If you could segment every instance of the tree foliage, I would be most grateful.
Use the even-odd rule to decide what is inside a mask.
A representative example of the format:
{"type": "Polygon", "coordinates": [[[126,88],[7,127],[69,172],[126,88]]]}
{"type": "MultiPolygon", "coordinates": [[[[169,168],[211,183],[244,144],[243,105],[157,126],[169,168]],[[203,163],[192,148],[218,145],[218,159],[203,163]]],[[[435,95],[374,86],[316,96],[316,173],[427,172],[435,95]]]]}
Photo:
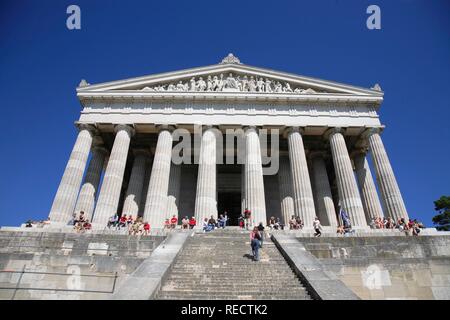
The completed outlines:
{"type": "Polygon", "coordinates": [[[438,213],[436,216],[434,216],[432,220],[435,225],[437,230],[446,231],[450,231],[450,196],[441,196],[438,200],[434,201],[435,209],[438,213]]]}

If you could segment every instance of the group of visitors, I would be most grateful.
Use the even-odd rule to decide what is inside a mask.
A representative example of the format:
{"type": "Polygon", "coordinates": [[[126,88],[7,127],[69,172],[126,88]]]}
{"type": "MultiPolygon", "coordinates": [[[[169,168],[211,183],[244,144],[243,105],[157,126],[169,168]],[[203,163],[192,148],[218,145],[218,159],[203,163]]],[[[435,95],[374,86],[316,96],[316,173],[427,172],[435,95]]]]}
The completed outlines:
{"type": "Polygon", "coordinates": [[[228,216],[226,210],[223,215],[222,213],[217,220],[212,216],[208,219],[209,218],[204,218],[202,226],[202,228],[204,232],[208,232],[218,228],[226,229],[224,228],[227,226],[228,220],[228,216]]]}
{"type": "Polygon", "coordinates": [[[304,224],[300,217],[292,215],[290,220],[289,221],[289,229],[292,230],[299,230],[303,229],[304,225],[304,224]]]}
{"type": "Polygon", "coordinates": [[[238,221],[240,228],[244,229],[249,230],[252,224],[252,216],[251,211],[247,208],[246,207],[243,213],[239,216],[238,221]]]}
{"type": "Polygon", "coordinates": [[[92,225],[89,220],[89,219],[86,218],[84,211],[80,211],[78,215],[75,213],[73,213],[71,221],[70,220],[69,225],[73,225],[74,230],[78,233],[83,233],[87,231],[92,229],[92,225]]]}
{"type": "Polygon", "coordinates": [[[281,222],[280,218],[276,218],[272,216],[269,220],[267,226],[272,230],[284,230],[285,225],[281,222]]]}
{"type": "Polygon", "coordinates": [[[194,216],[192,216],[189,220],[188,216],[185,216],[182,220],[181,228],[184,229],[192,229],[196,226],[197,222],[194,216]]]}
{"type": "MultiPolygon", "coordinates": [[[[181,229],[192,229],[196,226],[197,222],[194,216],[193,215],[190,219],[188,218],[190,217],[186,216],[182,219],[181,224],[181,229]]],[[[171,219],[166,219],[164,223],[164,229],[169,229],[167,230],[175,229],[177,229],[176,228],[178,224],[178,219],[176,215],[173,215],[171,219]]]]}
{"type": "Polygon", "coordinates": [[[371,219],[369,226],[373,229],[398,229],[399,231],[403,231],[408,235],[412,234],[413,235],[418,235],[424,227],[423,223],[418,221],[417,219],[411,219],[407,221],[403,218],[398,219],[396,223],[392,218],[386,218],[376,217],[371,219]]]}
{"type": "Polygon", "coordinates": [[[150,235],[150,225],[147,221],[143,221],[142,217],[133,218],[133,216],[124,214],[119,217],[117,213],[109,218],[107,225],[108,229],[114,228],[116,230],[121,230],[127,228],[128,234],[133,235],[150,235]]]}

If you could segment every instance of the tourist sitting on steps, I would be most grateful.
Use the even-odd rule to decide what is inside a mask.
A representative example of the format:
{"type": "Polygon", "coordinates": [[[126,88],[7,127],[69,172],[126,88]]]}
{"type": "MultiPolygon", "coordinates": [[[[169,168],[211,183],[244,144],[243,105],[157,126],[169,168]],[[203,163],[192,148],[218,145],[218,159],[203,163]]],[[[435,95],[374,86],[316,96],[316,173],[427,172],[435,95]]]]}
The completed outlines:
{"type": "Polygon", "coordinates": [[[294,215],[292,215],[290,221],[289,219],[289,224],[290,230],[297,229],[297,223],[294,215]]]}
{"type": "Polygon", "coordinates": [[[208,219],[206,218],[204,218],[202,228],[203,228],[203,232],[208,232],[212,230],[214,228],[208,223],[208,219]]]}
{"type": "Polygon", "coordinates": [[[144,222],[143,228],[144,230],[144,235],[149,235],[150,233],[150,224],[148,222],[144,222]]]}
{"type": "Polygon", "coordinates": [[[304,226],[304,224],[300,217],[296,217],[296,229],[302,229],[304,226]]]}
{"type": "Polygon", "coordinates": [[[74,226],[76,224],[77,220],[77,214],[74,212],[72,215],[72,217],[70,221],[68,223],[69,226],[74,226]]]}
{"type": "Polygon", "coordinates": [[[124,227],[126,227],[127,223],[127,217],[124,215],[122,215],[119,220],[118,228],[119,230],[124,227]]]}
{"type": "Polygon", "coordinates": [[[213,216],[211,215],[210,219],[208,221],[208,226],[210,227],[210,231],[215,229],[217,227],[217,223],[213,216]]]}
{"type": "Polygon", "coordinates": [[[177,219],[176,215],[173,215],[173,216],[170,221],[171,227],[173,229],[175,229],[177,225],[178,221],[178,217],[177,219]]]}
{"type": "Polygon", "coordinates": [[[219,219],[218,220],[218,227],[224,229],[225,229],[226,221],[223,215],[220,215],[219,219]]]}
{"type": "Polygon", "coordinates": [[[88,219],[87,218],[83,225],[83,231],[90,230],[92,229],[92,226],[88,219]]]}
{"type": "Polygon", "coordinates": [[[271,217],[270,218],[268,223],[268,227],[272,230],[276,227],[275,226],[276,221],[274,216],[273,216],[271,217]]]}
{"type": "Polygon", "coordinates": [[[182,229],[188,229],[189,227],[189,219],[186,215],[182,220],[182,229]]]}
{"type": "Polygon", "coordinates": [[[115,214],[109,218],[107,225],[108,229],[110,229],[112,227],[117,228],[118,223],[118,219],[119,219],[117,214],[115,214]]]}
{"type": "Polygon", "coordinates": [[[259,261],[259,250],[261,246],[261,244],[260,242],[262,238],[257,226],[255,226],[250,234],[251,244],[251,246],[253,258],[254,261],[259,261]]]}
{"type": "Polygon", "coordinates": [[[196,225],[197,222],[196,221],[195,217],[192,216],[190,220],[189,221],[189,225],[190,229],[193,229],[196,225]]]}
{"type": "Polygon", "coordinates": [[[170,230],[171,228],[170,220],[168,219],[169,218],[165,219],[164,225],[164,229],[166,229],[170,230]]]}

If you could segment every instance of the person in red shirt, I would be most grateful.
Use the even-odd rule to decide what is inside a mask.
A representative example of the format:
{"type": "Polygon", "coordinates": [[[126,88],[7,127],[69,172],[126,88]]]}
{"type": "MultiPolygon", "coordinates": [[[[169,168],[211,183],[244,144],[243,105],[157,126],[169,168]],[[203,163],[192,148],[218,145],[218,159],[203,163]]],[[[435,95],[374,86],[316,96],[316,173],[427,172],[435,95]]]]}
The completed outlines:
{"type": "Polygon", "coordinates": [[[178,220],[176,216],[177,215],[173,215],[173,216],[170,221],[171,225],[171,228],[174,229],[175,229],[177,224],[178,220]]]}
{"type": "Polygon", "coordinates": [[[86,230],[91,230],[92,226],[88,219],[86,219],[86,221],[83,225],[83,229],[86,230]]]}
{"type": "Polygon", "coordinates": [[[147,235],[149,235],[150,229],[150,224],[148,222],[144,222],[144,227],[143,225],[144,230],[144,234],[147,235]]]}
{"type": "Polygon", "coordinates": [[[126,215],[122,215],[119,220],[119,231],[121,227],[126,227],[127,222],[127,218],[126,215]]]}
{"type": "Polygon", "coordinates": [[[193,229],[196,225],[196,221],[195,217],[191,217],[190,221],[189,222],[190,229],[193,229]]]}

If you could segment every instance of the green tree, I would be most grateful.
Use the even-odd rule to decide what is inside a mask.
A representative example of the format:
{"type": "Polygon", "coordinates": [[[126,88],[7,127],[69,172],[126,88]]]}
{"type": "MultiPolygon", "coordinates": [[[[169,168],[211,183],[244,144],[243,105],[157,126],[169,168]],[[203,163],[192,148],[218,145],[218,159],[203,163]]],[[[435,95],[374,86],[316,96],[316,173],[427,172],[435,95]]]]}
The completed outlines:
{"type": "Polygon", "coordinates": [[[432,221],[436,225],[436,229],[442,231],[450,231],[450,196],[441,196],[438,200],[434,201],[435,209],[439,214],[433,217],[432,221]]]}

